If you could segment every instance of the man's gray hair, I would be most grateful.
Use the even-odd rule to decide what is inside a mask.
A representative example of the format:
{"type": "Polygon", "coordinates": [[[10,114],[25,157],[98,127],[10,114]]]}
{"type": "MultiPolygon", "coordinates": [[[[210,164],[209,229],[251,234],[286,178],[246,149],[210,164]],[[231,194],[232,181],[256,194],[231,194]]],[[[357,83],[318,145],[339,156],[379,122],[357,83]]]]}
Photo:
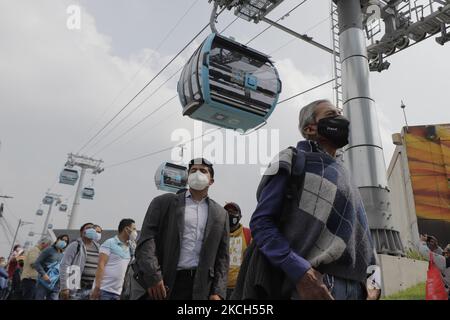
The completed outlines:
{"type": "Polygon", "coordinates": [[[52,241],[51,239],[47,237],[45,237],[41,238],[38,242],[38,245],[49,245],[53,242],[52,241]]]}
{"type": "Polygon", "coordinates": [[[304,128],[310,124],[316,123],[315,122],[315,110],[318,105],[322,103],[327,103],[332,104],[331,100],[325,99],[321,99],[312,102],[305,106],[300,110],[299,117],[299,123],[298,127],[300,132],[305,139],[309,139],[308,138],[304,131],[304,128]]]}

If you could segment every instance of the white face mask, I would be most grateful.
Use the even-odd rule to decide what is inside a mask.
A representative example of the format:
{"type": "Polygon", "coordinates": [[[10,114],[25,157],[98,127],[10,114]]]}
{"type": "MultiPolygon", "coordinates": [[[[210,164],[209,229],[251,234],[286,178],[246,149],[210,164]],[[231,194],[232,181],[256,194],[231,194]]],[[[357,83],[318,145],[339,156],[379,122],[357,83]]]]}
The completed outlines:
{"type": "Polygon", "coordinates": [[[133,230],[129,235],[129,240],[132,241],[136,241],[138,235],[136,230],[133,230]]]}
{"type": "Polygon", "coordinates": [[[188,177],[188,183],[191,188],[198,191],[204,190],[209,184],[209,181],[208,176],[199,171],[195,171],[197,172],[191,173],[188,177]]]}

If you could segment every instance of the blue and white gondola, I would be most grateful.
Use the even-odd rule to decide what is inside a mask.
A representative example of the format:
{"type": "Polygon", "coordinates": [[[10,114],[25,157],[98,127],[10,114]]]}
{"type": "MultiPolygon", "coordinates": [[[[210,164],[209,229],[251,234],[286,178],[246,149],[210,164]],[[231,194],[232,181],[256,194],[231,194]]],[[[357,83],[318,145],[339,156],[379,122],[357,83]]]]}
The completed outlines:
{"type": "Polygon", "coordinates": [[[212,33],[195,52],[183,69],[177,88],[184,115],[194,119],[235,130],[239,129],[245,131],[258,127],[264,124],[276,107],[282,86],[278,73],[273,63],[268,56],[244,45],[215,33],[212,33]]]}
{"type": "Polygon", "coordinates": [[[66,168],[62,170],[62,171],[59,178],[59,183],[71,185],[75,185],[76,181],[77,182],[79,175],[77,170],[75,170],[66,168]]]}
{"type": "Polygon", "coordinates": [[[94,198],[95,193],[94,188],[85,187],[83,189],[81,197],[84,199],[93,200],[94,198]]]}
{"type": "Polygon", "coordinates": [[[171,163],[165,162],[160,165],[155,174],[155,184],[158,190],[166,191],[171,192],[176,192],[182,189],[186,188],[188,175],[187,168],[183,166],[178,165],[171,163]]]}
{"type": "Polygon", "coordinates": [[[43,199],[43,204],[48,205],[52,205],[54,200],[54,198],[50,196],[45,196],[43,199]]]}

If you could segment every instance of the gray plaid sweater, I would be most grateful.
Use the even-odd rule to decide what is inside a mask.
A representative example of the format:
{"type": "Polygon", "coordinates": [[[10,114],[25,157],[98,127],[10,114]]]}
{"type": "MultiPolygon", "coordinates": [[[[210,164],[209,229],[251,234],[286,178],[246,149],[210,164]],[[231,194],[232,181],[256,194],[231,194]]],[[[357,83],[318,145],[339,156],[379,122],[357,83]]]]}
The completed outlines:
{"type": "MultiPolygon", "coordinates": [[[[352,181],[348,172],[340,162],[321,151],[313,141],[300,141],[297,146],[296,164],[292,166],[292,150],[288,149],[282,151],[277,159],[271,163],[262,180],[258,189],[257,195],[259,204],[265,187],[273,177],[287,171],[287,176],[303,180],[303,187],[294,203],[284,203],[283,207],[282,222],[280,226],[268,225],[268,220],[256,218],[258,207],[252,218],[252,234],[257,246],[273,265],[281,267],[286,273],[287,269],[282,265],[292,254],[305,259],[316,269],[320,272],[346,279],[364,282],[367,276],[367,266],[376,264],[376,260],[369,229],[366,214],[359,191],[352,181]],[[291,251],[286,258],[282,258],[276,248],[283,245],[281,241],[287,241],[291,251]]],[[[292,270],[293,263],[288,265],[292,270]]]]}

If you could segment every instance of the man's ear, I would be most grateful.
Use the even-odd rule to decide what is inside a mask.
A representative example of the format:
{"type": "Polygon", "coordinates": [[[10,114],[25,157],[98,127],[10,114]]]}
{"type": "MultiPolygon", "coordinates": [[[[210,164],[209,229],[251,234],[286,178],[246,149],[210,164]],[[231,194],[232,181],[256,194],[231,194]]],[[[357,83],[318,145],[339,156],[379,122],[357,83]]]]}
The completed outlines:
{"type": "Polygon", "coordinates": [[[214,179],[212,178],[211,177],[209,184],[210,187],[214,182],[214,179]]]}
{"type": "Polygon", "coordinates": [[[315,131],[312,124],[307,125],[306,127],[304,127],[303,131],[307,136],[312,135],[316,132],[315,131]]]}

